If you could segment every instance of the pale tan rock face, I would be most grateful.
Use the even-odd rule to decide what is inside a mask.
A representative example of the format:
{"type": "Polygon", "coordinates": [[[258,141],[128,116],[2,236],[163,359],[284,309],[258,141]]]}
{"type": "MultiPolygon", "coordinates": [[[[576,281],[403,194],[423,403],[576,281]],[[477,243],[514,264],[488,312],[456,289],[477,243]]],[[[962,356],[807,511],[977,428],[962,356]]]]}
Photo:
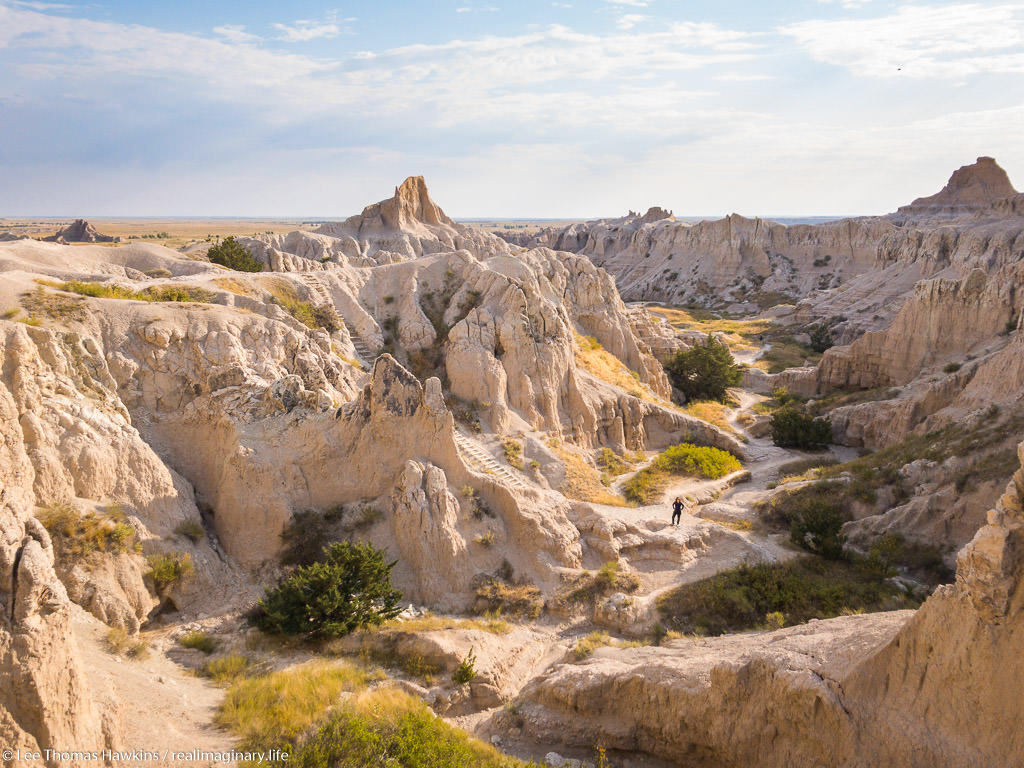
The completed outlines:
{"type": "Polygon", "coordinates": [[[627,750],[641,750],[691,766],[910,766],[1024,765],[1024,739],[1015,704],[1024,681],[1024,666],[1016,663],[1024,633],[1024,471],[1019,469],[988,521],[959,556],[956,585],[940,587],[916,614],[899,612],[833,619],[774,632],[671,642],[667,647],[630,650],[600,649],[586,664],[561,664],[527,687],[520,709],[532,736],[576,746],[599,744],[627,750]]]}
{"type": "Polygon", "coordinates": [[[428,463],[424,465],[411,460],[406,463],[395,491],[392,526],[397,544],[404,560],[418,565],[415,569],[420,577],[412,593],[404,593],[404,598],[419,604],[428,604],[451,610],[463,607],[464,599],[460,596],[469,591],[473,571],[470,567],[466,541],[457,529],[459,512],[458,500],[448,487],[444,471],[428,463]]]}
{"type": "MultiPolygon", "coordinates": [[[[12,486],[0,488],[0,740],[5,748],[26,750],[61,749],[101,750],[107,745],[103,725],[90,699],[89,691],[77,660],[70,625],[70,601],[53,568],[53,553],[48,533],[29,515],[24,502],[24,491],[12,486]]],[[[77,766],[87,765],[89,761],[73,760],[70,764],[77,766]]],[[[44,761],[26,761],[31,765],[43,765],[44,761]]]]}
{"type": "MultiPolygon", "coordinates": [[[[69,504],[85,514],[118,505],[132,526],[145,554],[169,550],[188,553],[196,563],[195,578],[173,591],[180,607],[219,592],[209,587],[223,576],[224,566],[208,545],[173,536],[173,529],[185,521],[199,522],[191,485],[163,461],[135,429],[104,358],[102,341],[82,329],[72,332],[31,327],[7,321],[0,324],[0,344],[6,364],[0,376],[0,431],[7,454],[0,466],[0,482],[30,505],[69,504]]],[[[55,566],[72,599],[110,625],[137,630],[157,602],[145,581],[146,561],[140,554],[128,553],[101,557],[88,564],[60,559],[55,566]]]]}
{"type": "Polygon", "coordinates": [[[825,391],[835,388],[868,388],[906,384],[915,378],[926,366],[974,351],[994,340],[1017,315],[1024,300],[1020,291],[1024,283],[1024,264],[1018,263],[989,274],[978,267],[962,279],[935,279],[920,282],[890,327],[882,331],[867,333],[849,346],[830,349],[825,354],[818,370],[819,387],[825,391]]]}
{"type": "Polygon", "coordinates": [[[990,157],[979,157],[974,164],[962,167],[953,173],[946,185],[941,191],[932,196],[919,198],[909,205],[900,207],[898,212],[917,216],[940,215],[954,215],[974,212],[983,209],[997,201],[1017,195],[1005,171],[990,157]]]}
{"type": "Polygon", "coordinates": [[[509,253],[509,245],[496,236],[454,222],[431,200],[423,177],[409,177],[395,191],[394,197],[366,207],[361,214],[351,217],[344,222],[323,224],[315,233],[335,237],[342,243],[334,248],[334,252],[344,252],[349,259],[361,258],[360,266],[386,264],[431,254],[466,249],[481,257],[509,253]]]}

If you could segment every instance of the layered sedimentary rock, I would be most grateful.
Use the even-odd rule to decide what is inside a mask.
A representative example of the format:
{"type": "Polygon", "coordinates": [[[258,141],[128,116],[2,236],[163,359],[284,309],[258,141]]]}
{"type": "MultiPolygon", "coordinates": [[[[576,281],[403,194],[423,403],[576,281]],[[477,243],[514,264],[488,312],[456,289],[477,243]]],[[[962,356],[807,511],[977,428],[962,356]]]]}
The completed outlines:
{"type": "Polygon", "coordinates": [[[528,687],[518,709],[531,736],[575,746],[604,745],[610,748],[645,751],[687,766],[879,766],[1024,766],[1024,738],[1014,704],[1024,679],[1024,667],[1014,662],[1024,636],[1024,557],[1024,471],[1019,470],[989,520],[959,557],[956,585],[940,587],[916,614],[904,612],[834,619],[769,633],[702,640],[677,640],[662,648],[599,651],[586,663],[559,665],[528,687]]]}
{"type": "Polygon", "coordinates": [[[584,450],[607,445],[617,451],[658,448],[683,438],[743,452],[732,437],[669,406],[667,377],[635,329],[610,276],[583,257],[540,249],[511,255],[503,243],[455,226],[428,197],[421,179],[413,179],[349,224],[364,240],[347,255],[344,239],[318,232],[275,236],[259,255],[282,272],[238,273],[154,245],[74,249],[73,258],[60,245],[10,243],[0,255],[7,279],[0,300],[22,304],[43,328],[7,322],[10,390],[26,415],[10,437],[33,457],[36,505],[71,502],[87,513],[120,505],[138,530],[145,552],[190,553],[198,575],[169,596],[145,591],[143,559],[108,559],[85,574],[71,566],[60,571],[74,597],[102,620],[136,629],[156,602],[190,610],[214,593],[206,579],[223,582],[241,594],[231,563],[254,569],[277,555],[283,530],[298,510],[346,508],[362,523],[361,534],[402,555],[395,578],[409,598],[446,608],[465,608],[477,576],[497,572],[505,559],[517,575],[546,588],[557,586],[560,568],[580,565],[579,533],[566,517],[570,504],[546,481],[559,482],[558,461],[545,442],[563,439],[584,450]],[[535,478],[495,475],[478,463],[486,443],[459,447],[446,396],[480,417],[492,440],[530,431],[522,444],[539,469],[535,478]],[[34,274],[77,280],[112,279],[127,292],[171,285],[198,292],[201,301],[175,303],[73,296],[33,282],[34,274]],[[635,377],[626,392],[577,366],[578,338],[589,337],[635,377]],[[193,545],[175,529],[201,520],[229,560],[212,566],[206,541],[193,545]],[[466,487],[493,513],[484,524],[466,515],[466,487]],[[501,554],[465,543],[485,534],[502,543],[501,554]],[[388,257],[382,244],[398,239],[406,250],[388,257]],[[474,250],[449,250],[463,238],[474,250]]]}
{"type": "Polygon", "coordinates": [[[965,355],[979,353],[993,345],[1018,316],[1024,303],[1024,261],[996,270],[974,269],[963,279],[936,279],[921,281],[890,326],[884,330],[866,333],[849,346],[833,348],[825,353],[817,373],[819,388],[823,391],[839,388],[870,388],[908,384],[925,368],[938,362],[962,361],[965,355]]]}
{"type": "Polygon", "coordinates": [[[508,244],[494,235],[457,223],[450,219],[430,197],[423,176],[408,177],[396,190],[392,198],[367,206],[362,213],[340,222],[325,223],[311,233],[281,235],[261,235],[240,240],[275,269],[293,269],[304,272],[311,267],[279,255],[291,253],[314,263],[332,263],[372,266],[421,257],[425,255],[466,249],[481,257],[509,253],[508,244]]]}
{"type": "Polygon", "coordinates": [[[44,238],[44,241],[68,243],[75,242],[91,242],[95,243],[106,242],[115,242],[120,238],[101,234],[88,222],[82,219],[77,219],[71,224],[57,231],[54,235],[44,238]]]}
{"type": "Polygon", "coordinates": [[[1017,194],[1004,170],[990,157],[979,157],[974,164],[961,167],[953,173],[946,185],[941,191],[933,195],[916,199],[909,205],[900,207],[897,213],[912,216],[954,216],[981,211],[996,202],[1017,194]]]}
{"type": "MultiPolygon", "coordinates": [[[[75,649],[70,626],[71,603],[53,568],[53,550],[47,531],[30,515],[26,502],[30,477],[9,477],[0,490],[0,738],[5,750],[33,751],[72,748],[84,751],[98,751],[109,745],[112,734],[96,712],[75,649]]],[[[5,463],[21,464],[18,447],[4,440],[0,452],[5,463]]],[[[10,398],[0,393],[0,413],[5,421],[13,417],[10,398]]],[[[91,763],[86,759],[75,758],[60,764],[83,766],[91,763]]],[[[24,760],[27,765],[53,764],[58,761],[24,760]]],[[[14,763],[5,753],[4,763],[14,763]]]]}
{"type": "Polygon", "coordinates": [[[794,318],[803,323],[830,319],[838,342],[848,343],[865,331],[883,329],[911,294],[917,281],[926,278],[963,278],[973,269],[995,270],[1019,260],[1024,252],[1022,206],[1004,171],[990,158],[979,158],[978,162],[957,171],[939,194],[921,199],[889,216],[856,218],[813,225],[786,225],[734,215],[718,220],[693,224],[633,215],[619,219],[572,224],[560,230],[549,229],[517,243],[585,254],[613,275],[626,301],[655,300],[678,304],[696,303],[748,311],[783,301],[801,301],[794,318]]]}

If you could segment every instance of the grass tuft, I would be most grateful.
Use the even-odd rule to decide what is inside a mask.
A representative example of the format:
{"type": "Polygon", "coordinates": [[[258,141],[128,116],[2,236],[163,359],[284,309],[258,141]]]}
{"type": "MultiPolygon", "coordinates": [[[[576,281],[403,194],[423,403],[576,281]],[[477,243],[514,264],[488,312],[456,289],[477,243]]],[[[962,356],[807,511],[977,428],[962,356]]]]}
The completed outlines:
{"type": "Polygon", "coordinates": [[[146,658],[149,653],[149,644],[140,638],[132,635],[125,629],[120,627],[110,629],[107,634],[105,640],[107,648],[111,653],[124,656],[131,659],[140,660],[146,658]]]}
{"type": "Polygon", "coordinates": [[[183,647],[198,650],[208,655],[215,651],[217,644],[215,640],[211,636],[204,632],[198,631],[191,631],[179,637],[178,642],[183,647]]]}
{"type": "Polygon", "coordinates": [[[243,678],[250,669],[252,662],[248,657],[235,653],[212,659],[204,664],[201,670],[203,675],[209,678],[216,683],[229,683],[243,678]]]}

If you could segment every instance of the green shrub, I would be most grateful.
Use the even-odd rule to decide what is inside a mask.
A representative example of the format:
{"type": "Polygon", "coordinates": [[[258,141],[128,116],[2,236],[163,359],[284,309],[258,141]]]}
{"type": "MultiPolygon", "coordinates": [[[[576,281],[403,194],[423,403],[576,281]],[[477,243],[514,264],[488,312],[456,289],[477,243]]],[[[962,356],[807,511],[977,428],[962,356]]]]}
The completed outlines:
{"type": "Polygon", "coordinates": [[[945,365],[942,370],[948,374],[954,373],[960,370],[961,364],[954,362],[950,362],[945,365]]]}
{"type": "Polygon", "coordinates": [[[198,631],[190,631],[179,637],[178,642],[183,647],[198,650],[208,655],[215,651],[217,643],[213,638],[204,632],[198,631]]]}
{"type": "Polygon", "coordinates": [[[840,532],[844,521],[843,516],[838,507],[823,501],[809,500],[793,513],[790,524],[790,539],[796,545],[822,557],[833,560],[842,557],[845,538],[840,532]]]}
{"type": "Polygon", "coordinates": [[[832,429],[830,421],[824,418],[817,418],[803,413],[794,407],[785,406],[773,413],[771,421],[771,433],[773,442],[776,446],[809,450],[822,450],[832,443],[832,429]]]}
{"type": "Polygon", "coordinates": [[[452,675],[452,681],[457,685],[461,685],[471,681],[476,677],[475,668],[476,657],[473,648],[471,647],[465,659],[462,660],[457,668],[452,675]]]}
{"type": "Polygon", "coordinates": [[[180,535],[184,536],[193,542],[197,542],[205,538],[206,533],[204,527],[197,521],[191,520],[187,520],[178,524],[174,529],[174,533],[180,535]]]}
{"type": "Polygon", "coordinates": [[[158,594],[163,594],[171,587],[192,573],[194,568],[191,555],[184,553],[164,553],[149,556],[148,561],[150,568],[146,575],[152,579],[156,590],[158,594]]]}
{"type": "Polygon", "coordinates": [[[830,328],[825,323],[819,323],[809,327],[808,331],[810,338],[810,346],[813,351],[820,354],[833,346],[834,342],[830,328]]]}
{"type": "Polygon", "coordinates": [[[688,400],[712,399],[724,402],[727,397],[727,388],[738,385],[742,378],[742,367],[736,364],[727,346],[709,333],[703,343],[695,346],[688,350],[681,350],[671,359],[665,367],[674,387],[682,392],[688,400]]]}
{"type": "Polygon", "coordinates": [[[362,768],[379,765],[401,768],[526,768],[526,764],[513,757],[505,755],[439,718],[420,700],[402,691],[380,688],[334,709],[311,735],[301,741],[288,765],[300,768],[362,768]]]}
{"type": "Polygon", "coordinates": [[[387,563],[383,552],[366,543],[334,542],[326,548],[323,561],[300,567],[260,601],[256,623],[264,631],[311,637],[328,637],[345,635],[363,626],[377,625],[399,613],[401,594],[391,586],[390,575],[395,562],[387,563]]]}
{"type": "Polygon", "coordinates": [[[717,448],[686,443],[682,443],[668,448],[649,465],[624,483],[622,489],[627,500],[634,503],[647,504],[656,502],[672,476],[685,475],[718,479],[741,469],[742,465],[736,457],[730,453],[717,448]]]}
{"type": "Polygon", "coordinates": [[[229,236],[219,243],[211,247],[208,252],[208,257],[212,263],[219,264],[233,270],[248,272],[259,272],[263,270],[263,265],[254,258],[251,252],[239,243],[233,236],[229,236]]]}
{"type": "Polygon", "coordinates": [[[947,565],[938,546],[909,541],[899,532],[887,532],[871,542],[866,555],[856,559],[856,565],[864,573],[875,578],[884,579],[903,571],[931,586],[951,582],[955,572],[947,565]]]}
{"type": "Polygon", "coordinates": [[[718,479],[739,470],[741,465],[738,459],[729,452],[711,446],[699,446],[688,443],[681,443],[668,448],[655,460],[655,464],[661,469],[674,474],[693,475],[713,479],[718,479]]]}
{"type": "Polygon", "coordinates": [[[769,613],[783,613],[785,625],[801,624],[813,618],[830,618],[846,612],[887,610],[916,606],[915,602],[889,582],[865,574],[853,565],[843,561],[832,561],[806,556],[780,563],[742,565],[703,580],[683,585],[665,594],[657,603],[665,627],[687,632],[697,632],[715,635],[761,627],[767,622],[777,627],[778,617],[768,618],[769,613]]]}
{"type": "Polygon", "coordinates": [[[513,467],[520,470],[524,469],[524,464],[522,458],[522,444],[515,440],[510,439],[503,442],[502,446],[505,459],[508,464],[513,467]]]}

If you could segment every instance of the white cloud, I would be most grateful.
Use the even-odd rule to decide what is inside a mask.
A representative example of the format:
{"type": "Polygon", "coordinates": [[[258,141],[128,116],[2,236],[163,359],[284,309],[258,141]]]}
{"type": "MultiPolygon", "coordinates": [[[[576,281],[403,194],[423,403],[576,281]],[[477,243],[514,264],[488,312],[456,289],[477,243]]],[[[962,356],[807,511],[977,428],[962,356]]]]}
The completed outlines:
{"type": "Polygon", "coordinates": [[[633,28],[638,24],[648,20],[652,17],[648,15],[642,14],[625,14],[618,19],[616,23],[619,28],[625,30],[629,30],[633,28]]]}
{"type": "Polygon", "coordinates": [[[778,31],[793,38],[816,60],[847,68],[858,75],[870,77],[959,78],[981,73],[1024,73],[1024,3],[985,5],[972,3],[941,6],[904,5],[894,14],[868,19],[810,20],[781,27],[778,31]]]}
{"type": "Polygon", "coordinates": [[[649,4],[649,0],[605,0],[606,3],[613,5],[620,6],[643,7],[647,7],[649,4]]]}
{"type": "Polygon", "coordinates": [[[855,9],[863,7],[872,0],[818,0],[819,3],[826,4],[831,4],[836,3],[840,5],[845,9],[855,9]]]}
{"type": "Polygon", "coordinates": [[[775,75],[759,73],[727,73],[715,76],[714,80],[729,82],[749,82],[773,80],[777,78],[775,75]]]}
{"type": "Polygon", "coordinates": [[[332,38],[337,36],[341,30],[337,24],[328,22],[319,22],[307,20],[297,20],[291,26],[280,23],[275,23],[271,25],[281,33],[277,39],[289,42],[303,42],[319,38],[332,38]]]}
{"type": "Polygon", "coordinates": [[[245,25],[222,25],[217,27],[213,28],[213,32],[230,42],[237,43],[250,42],[260,39],[255,35],[245,32],[245,25]]]}

